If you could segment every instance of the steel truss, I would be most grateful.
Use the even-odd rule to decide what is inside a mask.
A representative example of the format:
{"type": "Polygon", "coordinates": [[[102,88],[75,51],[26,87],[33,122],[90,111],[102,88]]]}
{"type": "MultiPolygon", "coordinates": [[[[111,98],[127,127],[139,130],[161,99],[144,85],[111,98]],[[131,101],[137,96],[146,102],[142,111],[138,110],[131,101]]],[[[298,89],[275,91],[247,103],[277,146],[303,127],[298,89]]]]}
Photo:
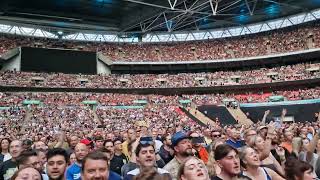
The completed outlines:
{"type": "MultiPolygon", "coordinates": [[[[159,15],[148,24],[142,24],[142,26],[146,32],[152,29],[155,25],[158,19],[164,18],[167,19],[165,23],[169,32],[166,33],[162,32],[154,32],[146,33],[142,38],[142,42],[147,43],[151,42],[153,43],[157,42],[186,41],[199,40],[220,38],[238,36],[257,33],[286,27],[317,20],[320,18],[320,8],[312,11],[291,16],[248,25],[242,25],[235,27],[201,31],[196,30],[194,31],[175,31],[188,23],[195,23],[197,19],[188,22],[188,17],[184,16],[184,12],[176,15],[177,24],[170,24],[169,21],[173,19],[168,14],[170,13],[163,13],[159,15]]],[[[139,42],[139,38],[130,36],[119,36],[123,33],[107,33],[109,32],[101,33],[89,32],[80,32],[69,34],[61,34],[62,39],[67,40],[102,42],[116,42],[135,43],[139,42]]],[[[59,35],[51,32],[57,32],[57,29],[51,28],[55,30],[53,31],[47,28],[32,26],[12,24],[12,25],[6,22],[0,22],[0,33],[4,33],[27,36],[51,38],[57,39],[59,35]]],[[[203,7],[208,5],[211,6],[209,1],[198,4],[199,0],[198,0],[188,8],[195,8],[200,11],[203,7]]],[[[252,12],[254,13],[254,4],[253,6],[249,6],[252,12]]],[[[177,5],[172,7],[176,9],[177,5]]],[[[216,12],[220,12],[218,8],[216,12]]],[[[213,11],[211,13],[212,16],[213,11]]]]}

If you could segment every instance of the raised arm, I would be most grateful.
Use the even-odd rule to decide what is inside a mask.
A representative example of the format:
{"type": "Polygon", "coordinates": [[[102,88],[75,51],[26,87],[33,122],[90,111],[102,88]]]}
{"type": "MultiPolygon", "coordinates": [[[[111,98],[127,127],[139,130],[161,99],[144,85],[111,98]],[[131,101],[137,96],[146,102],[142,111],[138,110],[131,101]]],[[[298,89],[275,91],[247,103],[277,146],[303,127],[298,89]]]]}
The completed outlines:
{"type": "Polygon", "coordinates": [[[264,112],[264,115],[261,122],[261,125],[265,125],[266,123],[266,119],[270,112],[270,110],[268,110],[264,112]]]}

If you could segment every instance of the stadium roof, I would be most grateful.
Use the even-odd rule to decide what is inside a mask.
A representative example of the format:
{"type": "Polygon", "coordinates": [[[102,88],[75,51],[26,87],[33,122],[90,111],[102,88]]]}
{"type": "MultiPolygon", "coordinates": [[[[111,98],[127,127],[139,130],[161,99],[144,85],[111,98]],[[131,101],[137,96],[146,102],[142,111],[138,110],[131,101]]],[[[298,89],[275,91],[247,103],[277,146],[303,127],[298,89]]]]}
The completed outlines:
{"type": "Polygon", "coordinates": [[[0,21],[5,22],[30,24],[44,26],[55,27],[63,29],[77,29],[99,31],[121,32],[126,33],[131,32],[135,33],[158,32],[167,32],[197,30],[203,30],[244,25],[274,19],[304,12],[308,12],[314,9],[320,8],[320,0],[44,0],[2,0],[0,3],[0,21]]]}

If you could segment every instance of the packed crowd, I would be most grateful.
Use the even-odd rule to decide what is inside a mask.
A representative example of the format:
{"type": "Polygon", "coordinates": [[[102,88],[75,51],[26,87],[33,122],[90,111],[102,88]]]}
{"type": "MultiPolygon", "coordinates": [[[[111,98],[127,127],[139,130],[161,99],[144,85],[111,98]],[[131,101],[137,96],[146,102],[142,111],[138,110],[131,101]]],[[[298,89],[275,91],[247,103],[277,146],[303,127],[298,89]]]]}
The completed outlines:
{"type": "MultiPolygon", "coordinates": [[[[230,125],[223,127],[217,123],[213,125],[201,126],[191,120],[172,103],[166,104],[179,98],[173,97],[155,96],[144,109],[118,109],[105,106],[100,106],[94,109],[84,105],[71,106],[69,102],[53,101],[48,105],[31,105],[18,109],[20,104],[16,103],[20,97],[32,97],[31,93],[12,94],[16,95],[13,105],[12,110],[23,112],[24,119],[15,119],[10,116],[3,116],[0,120],[1,129],[0,134],[0,179],[25,180],[40,180],[44,179],[57,180],[96,180],[121,180],[167,179],[192,180],[222,180],[240,179],[263,180],[312,180],[320,176],[320,160],[319,156],[320,148],[320,112],[315,115],[319,119],[314,122],[296,123],[283,123],[287,110],[283,109],[279,122],[265,122],[266,117],[271,113],[266,111],[261,122],[251,125],[230,125]]],[[[1,96],[8,100],[10,92],[1,96]]],[[[44,97],[43,93],[38,93],[33,96],[44,97]]],[[[52,93],[47,98],[56,99],[52,93]]],[[[59,98],[63,93],[57,93],[59,98]]]]}
{"type": "Polygon", "coordinates": [[[302,26],[257,34],[248,36],[221,39],[173,43],[175,42],[150,44],[151,43],[139,44],[120,44],[104,43],[63,41],[51,39],[47,39],[31,37],[24,37],[8,35],[2,35],[0,38],[0,54],[4,53],[13,48],[21,46],[53,48],[75,49],[85,51],[99,51],[112,60],[117,61],[183,61],[206,60],[222,59],[248,57],[258,56],[277,53],[282,53],[303,50],[311,48],[316,48],[320,47],[320,28],[318,24],[312,23],[309,25],[302,26]]]}
{"type": "Polygon", "coordinates": [[[320,67],[319,63],[310,64],[303,63],[292,65],[282,66],[271,68],[262,68],[253,70],[237,71],[223,71],[200,73],[158,74],[119,75],[117,74],[103,75],[79,75],[56,73],[38,73],[14,71],[4,71],[0,72],[0,84],[3,86],[35,87],[37,87],[89,88],[164,88],[187,87],[209,87],[216,86],[241,85],[267,83],[290,81],[320,78],[320,70],[308,71],[311,67],[316,68],[320,67]]]}

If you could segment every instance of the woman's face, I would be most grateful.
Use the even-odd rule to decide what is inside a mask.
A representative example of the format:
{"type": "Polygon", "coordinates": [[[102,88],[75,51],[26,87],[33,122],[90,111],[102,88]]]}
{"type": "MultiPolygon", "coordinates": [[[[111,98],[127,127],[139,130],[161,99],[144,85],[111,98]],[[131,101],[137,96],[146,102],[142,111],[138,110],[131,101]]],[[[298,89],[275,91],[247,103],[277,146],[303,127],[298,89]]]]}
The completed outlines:
{"type": "Polygon", "coordinates": [[[188,160],[185,163],[184,172],[182,176],[181,174],[181,180],[209,180],[209,177],[208,172],[205,165],[199,160],[195,158],[192,158],[188,160]]]}
{"type": "Polygon", "coordinates": [[[303,150],[305,150],[306,151],[309,145],[310,144],[309,139],[304,139],[302,140],[303,146],[303,150]]]}
{"type": "Polygon", "coordinates": [[[243,161],[246,165],[255,166],[260,166],[260,162],[261,163],[259,159],[259,157],[256,151],[252,148],[246,148],[245,151],[245,155],[243,161]]]}
{"type": "Polygon", "coordinates": [[[303,176],[303,180],[315,180],[316,178],[316,176],[314,172],[310,169],[306,171],[305,171],[303,176]]]}
{"type": "Polygon", "coordinates": [[[17,180],[41,180],[41,176],[39,172],[36,169],[32,168],[26,168],[19,172],[18,176],[14,179],[17,180]]]}
{"type": "Polygon", "coordinates": [[[1,149],[6,149],[6,151],[9,147],[9,141],[6,139],[5,139],[1,141],[1,149]]]}
{"type": "Polygon", "coordinates": [[[70,156],[70,164],[73,164],[76,160],[75,152],[74,154],[73,152],[70,156]]]}
{"type": "Polygon", "coordinates": [[[265,142],[263,138],[259,136],[257,136],[255,142],[256,148],[259,150],[263,150],[265,147],[265,142]]]}

